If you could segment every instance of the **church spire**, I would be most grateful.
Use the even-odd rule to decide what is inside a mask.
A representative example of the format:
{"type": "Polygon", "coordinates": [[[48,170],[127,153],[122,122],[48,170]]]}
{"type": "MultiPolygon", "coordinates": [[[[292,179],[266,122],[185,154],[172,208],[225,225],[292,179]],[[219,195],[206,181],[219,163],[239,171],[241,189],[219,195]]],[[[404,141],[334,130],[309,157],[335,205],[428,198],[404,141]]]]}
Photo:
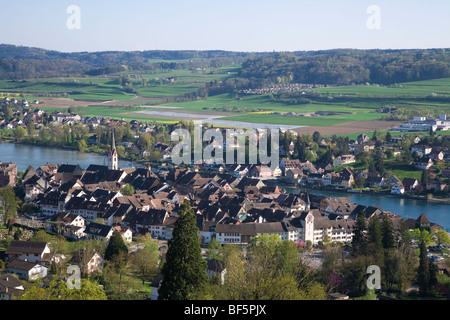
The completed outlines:
{"type": "Polygon", "coordinates": [[[113,170],[118,170],[118,156],[115,143],[114,131],[114,127],[112,130],[112,138],[110,154],[108,156],[108,169],[113,170]]]}
{"type": "Polygon", "coordinates": [[[115,142],[114,131],[115,131],[113,127],[112,132],[112,139],[111,152],[114,152],[116,149],[115,142]]]}

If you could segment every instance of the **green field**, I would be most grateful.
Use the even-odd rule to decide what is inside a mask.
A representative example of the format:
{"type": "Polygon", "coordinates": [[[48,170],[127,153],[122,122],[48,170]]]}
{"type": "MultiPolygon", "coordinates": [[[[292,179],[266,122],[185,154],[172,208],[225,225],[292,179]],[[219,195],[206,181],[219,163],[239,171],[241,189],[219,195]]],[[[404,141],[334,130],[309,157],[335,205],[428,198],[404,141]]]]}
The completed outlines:
{"type": "MultiPolygon", "coordinates": [[[[56,97],[63,97],[83,101],[91,101],[93,105],[85,107],[77,107],[76,111],[87,116],[95,116],[106,115],[117,118],[167,122],[166,118],[132,113],[140,109],[133,107],[123,107],[127,105],[155,105],[179,107],[182,112],[222,113],[227,121],[237,121],[286,125],[313,126],[329,127],[358,120],[377,120],[383,116],[375,110],[387,105],[414,110],[427,110],[436,113],[444,112],[450,114],[450,78],[421,81],[398,84],[391,86],[361,85],[318,88],[312,89],[316,94],[308,96],[310,103],[285,103],[273,100],[271,95],[221,94],[194,101],[167,103],[167,98],[180,96],[196,91],[211,81],[220,81],[237,76],[240,65],[234,65],[221,68],[202,70],[159,70],[142,72],[125,71],[120,74],[130,77],[137,94],[128,93],[122,90],[117,81],[119,74],[107,76],[71,78],[32,79],[16,81],[0,80],[0,97],[8,96],[20,99],[17,94],[30,101],[56,97]],[[326,116],[290,116],[269,114],[275,112],[313,113],[318,111],[346,112],[350,114],[326,116]],[[104,106],[98,104],[105,101],[116,101],[116,107],[104,106]],[[145,78],[146,86],[142,85],[145,78]]],[[[56,110],[43,105],[38,107],[52,111],[56,110]]]]}

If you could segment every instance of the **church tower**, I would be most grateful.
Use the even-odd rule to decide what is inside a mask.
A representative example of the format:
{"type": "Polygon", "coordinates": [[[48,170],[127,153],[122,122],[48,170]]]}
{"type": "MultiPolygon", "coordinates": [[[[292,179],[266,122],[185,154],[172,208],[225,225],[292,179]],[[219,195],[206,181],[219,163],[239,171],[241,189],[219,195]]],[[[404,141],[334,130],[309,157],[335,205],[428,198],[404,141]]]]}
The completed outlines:
{"type": "Polygon", "coordinates": [[[114,127],[112,130],[112,139],[111,148],[110,152],[108,156],[108,169],[113,170],[118,170],[118,156],[115,144],[114,131],[114,127]]]}

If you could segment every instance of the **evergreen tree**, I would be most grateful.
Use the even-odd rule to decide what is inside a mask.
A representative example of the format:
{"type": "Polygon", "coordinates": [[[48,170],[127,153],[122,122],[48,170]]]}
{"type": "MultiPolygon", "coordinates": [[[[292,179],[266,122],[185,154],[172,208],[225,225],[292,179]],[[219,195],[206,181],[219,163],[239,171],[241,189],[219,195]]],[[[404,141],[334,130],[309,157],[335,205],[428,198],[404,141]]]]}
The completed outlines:
{"type": "Polygon", "coordinates": [[[108,243],[108,246],[106,247],[104,259],[107,261],[111,261],[112,260],[114,256],[119,255],[121,252],[128,253],[128,249],[122,238],[121,234],[116,230],[115,229],[108,243]]]}
{"type": "Polygon", "coordinates": [[[359,213],[357,217],[355,226],[354,230],[354,234],[352,242],[353,252],[356,254],[365,254],[366,252],[367,241],[366,234],[366,220],[365,213],[364,211],[360,213],[359,213]]]}
{"type": "Polygon", "coordinates": [[[371,253],[376,254],[381,253],[383,246],[382,230],[378,219],[378,216],[375,215],[370,218],[368,228],[368,238],[370,246],[370,249],[371,253]]]}
{"type": "Polygon", "coordinates": [[[421,185],[425,187],[426,187],[427,183],[429,183],[430,179],[428,174],[426,170],[422,170],[421,177],[421,185]]]}
{"type": "Polygon", "coordinates": [[[381,226],[382,234],[382,238],[383,248],[387,249],[392,248],[394,248],[395,244],[395,241],[393,227],[391,219],[386,215],[384,215],[383,220],[381,226]]]}
{"type": "Polygon", "coordinates": [[[429,294],[430,290],[430,275],[429,264],[427,256],[427,248],[425,243],[426,242],[422,240],[419,247],[420,249],[419,267],[418,274],[419,291],[421,296],[426,296],[429,294]]]}
{"type": "Polygon", "coordinates": [[[195,215],[188,200],[185,200],[181,207],[178,218],[174,225],[173,235],[172,239],[168,241],[168,250],[166,256],[166,261],[161,271],[163,278],[161,286],[159,290],[159,298],[162,300],[186,300],[199,298],[207,283],[208,277],[206,273],[206,263],[202,258],[199,238],[195,215]]]}

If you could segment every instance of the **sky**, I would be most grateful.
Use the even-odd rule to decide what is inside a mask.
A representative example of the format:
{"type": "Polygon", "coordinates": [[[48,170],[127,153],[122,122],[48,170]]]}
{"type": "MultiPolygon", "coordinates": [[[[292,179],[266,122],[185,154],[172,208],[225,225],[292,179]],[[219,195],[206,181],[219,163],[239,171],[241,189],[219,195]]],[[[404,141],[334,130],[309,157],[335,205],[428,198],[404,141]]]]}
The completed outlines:
{"type": "Polygon", "coordinates": [[[425,1],[409,0],[260,0],[116,0],[15,0],[2,3],[2,17],[0,21],[0,43],[35,47],[66,52],[94,51],[175,50],[221,50],[255,52],[268,51],[304,51],[341,48],[376,49],[450,48],[450,0],[429,0],[425,1]]]}

